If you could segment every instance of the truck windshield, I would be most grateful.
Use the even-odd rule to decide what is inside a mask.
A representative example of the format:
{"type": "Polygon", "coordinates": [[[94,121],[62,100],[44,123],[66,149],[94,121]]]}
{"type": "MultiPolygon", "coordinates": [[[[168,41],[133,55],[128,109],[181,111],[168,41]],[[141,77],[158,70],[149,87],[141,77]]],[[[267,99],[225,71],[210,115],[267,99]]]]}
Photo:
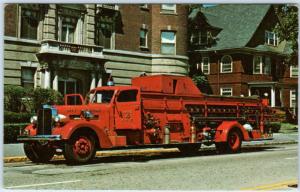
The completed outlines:
{"type": "Polygon", "coordinates": [[[94,95],[89,97],[91,98],[90,103],[110,103],[111,100],[113,96],[114,92],[114,90],[102,90],[100,91],[96,91],[94,95]]]}

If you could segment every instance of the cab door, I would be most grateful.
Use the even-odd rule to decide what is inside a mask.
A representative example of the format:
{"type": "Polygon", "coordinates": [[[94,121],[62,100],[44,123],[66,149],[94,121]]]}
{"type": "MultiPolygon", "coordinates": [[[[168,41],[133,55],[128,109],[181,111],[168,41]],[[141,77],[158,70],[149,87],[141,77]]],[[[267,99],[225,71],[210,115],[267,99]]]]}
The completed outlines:
{"type": "Polygon", "coordinates": [[[115,126],[117,130],[128,129],[133,130],[137,130],[141,129],[141,109],[140,94],[140,90],[138,89],[131,89],[127,90],[122,90],[118,93],[116,98],[115,99],[115,105],[114,110],[115,110],[114,114],[115,118],[115,126]]]}

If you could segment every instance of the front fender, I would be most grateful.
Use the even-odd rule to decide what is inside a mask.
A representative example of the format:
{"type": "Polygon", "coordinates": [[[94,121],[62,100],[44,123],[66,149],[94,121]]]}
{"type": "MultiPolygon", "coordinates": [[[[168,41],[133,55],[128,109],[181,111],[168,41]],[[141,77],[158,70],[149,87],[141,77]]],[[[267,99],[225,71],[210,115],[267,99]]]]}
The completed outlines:
{"type": "Polygon", "coordinates": [[[216,130],[215,138],[215,142],[226,142],[227,140],[228,133],[234,128],[238,128],[241,132],[243,136],[243,140],[248,141],[249,139],[249,135],[247,131],[245,129],[239,122],[235,121],[223,121],[218,127],[216,130]]]}
{"type": "Polygon", "coordinates": [[[99,145],[100,143],[101,148],[111,148],[112,146],[112,144],[108,136],[103,129],[102,129],[95,123],[91,121],[81,120],[77,120],[79,121],[75,121],[69,122],[65,125],[62,127],[57,127],[52,130],[52,134],[57,135],[61,135],[62,139],[66,140],[70,139],[72,135],[77,129],[85,127],[88,128],[92,129],[96,133],[99,140],[99,145]]]}

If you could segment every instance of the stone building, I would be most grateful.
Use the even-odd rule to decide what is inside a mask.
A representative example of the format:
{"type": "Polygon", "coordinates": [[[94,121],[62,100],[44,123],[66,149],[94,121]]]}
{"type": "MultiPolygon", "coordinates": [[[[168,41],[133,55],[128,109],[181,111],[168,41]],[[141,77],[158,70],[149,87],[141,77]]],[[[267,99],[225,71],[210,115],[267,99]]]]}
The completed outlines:
{"type": "Polygon", "coordinates": [[[276,14],[276,7],[271,5],[255,4],[250,5],[248,4],[225,4],[212,7],[195,9],[189,14],[191,39],[190,62],[193,67],[191,71],[198,71],[207,77],[212,93],[219,95],[238,96],[242,95],[247,96],[257,95],[261,97],[267,94],[272,107],[280,107],[297,108],[298,76],[298,63],[291,63],[287,65],[284,59],[290,52],[289,44],[285,41],[279,41],[277,34],[272,31],[279,20],[276,14]]]}
{"type": "Polygon", "coordinates": [[[183,75],[188,75],[188,65],[187,48],[188,40],[187,35],[188,5],[165,4],[157,5],[144,4],[136,5],[91,4],[8,4],[5,6],[4,67],[4,84],[19,85],[30,88],[36,87],[51,88],[59,91],[63,94],[72,93],[78,93],[85,94],[92,88],[106,84],[108,77],[112,76],[116,85],[127,85],[131,83],[131,77],[137,76],[144,72],[149,74],[165,73],[183,75]]]}

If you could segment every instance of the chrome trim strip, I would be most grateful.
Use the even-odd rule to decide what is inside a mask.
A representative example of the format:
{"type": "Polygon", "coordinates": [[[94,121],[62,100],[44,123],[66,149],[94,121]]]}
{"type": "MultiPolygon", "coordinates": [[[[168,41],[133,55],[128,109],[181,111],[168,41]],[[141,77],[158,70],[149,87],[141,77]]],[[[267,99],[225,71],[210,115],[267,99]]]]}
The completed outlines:
{"type": "Polygon", "coordinates": [[[61,136],[59,135],[38,135],[36,136],[18,136],[17,141],[50,141],[61,140],[61,136]]]}

